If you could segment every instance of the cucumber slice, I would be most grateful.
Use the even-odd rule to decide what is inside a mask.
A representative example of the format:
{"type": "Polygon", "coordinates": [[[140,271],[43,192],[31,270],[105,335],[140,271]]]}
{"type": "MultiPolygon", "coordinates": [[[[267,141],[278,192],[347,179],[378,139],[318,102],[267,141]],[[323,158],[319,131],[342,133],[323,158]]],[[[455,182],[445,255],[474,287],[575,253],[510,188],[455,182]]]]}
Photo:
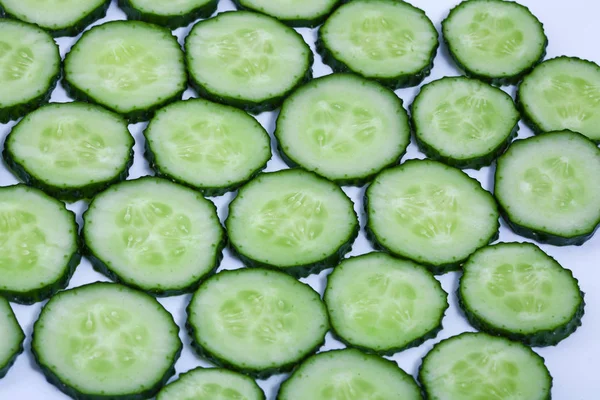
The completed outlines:
{"type": "Polygon", "coordinates": [[[490,164],[503,152],[517,135],[520,116],[511,97],[503,91],[480,81],[463,77],[446,77],[424,85],[411,106],[412,123],[419,148],[430,158],[441,161],[458,168],[473,168],[477,169],[490,164]]]}
{"type": "Polygon", "coordinates": [[[384,253],[370,253],[342,261],[329,276],[324,298],[328,309],[333,330],[339,339],[348,345],[385,355],[391,355],[407,348],[417,346],[426,340],[435,337],[442,328],[442,320],[448,307],[447,294],[442,288],[440,284],[426,268],[408,261],[396,259],[384,253]]]}
{"type": "Polygon", "coordinates": [[[46,304],[34,326],[32,342],[32,351],[36,361],[49,382],[72,398],[82,400],[96,400],[101,399],[124,400],[146,399],[154,396],[175,372],[174,365],[182,349],[178,327],[171,316],[157,300],[143,293],[117,284],[98,282],[58,293],[46,304]]]}
{"type": "Polygon", "coordinates": [[[582,135],[567,131],[561,131],[516,141],[498,161],[495,176],[495,194],[504,217],[509,225],[517,234],[534,239],[540,242],[561,246],[568,245],[580,245],[592,237],[600,222],[600,174],[600,149],[592,142],[582,135]]]}
{"type": "Polygon", "coordinates": [[[155,0],[118,0],[118,5],[125,13],[129,19],[140,20],[168,27],[173,30],[188,25],[198,19],[203,18],[207,18],[217,10],[218,0],[177,0],[173,1],[155,0]]]}
{"type": "Polygon", "coordinates": [[[0,19],[0,89],[0,123],[5,123],[19,118],[47,102],[60,76],[60,64],[61,60],[58,47],[50,35],[36,26],[7,19],[0,19]]]}
{"type": "Polygon", "coordinates": [[[410,160],[399,166],[383,171],[366,190],[365,204],[368,220],[366,228],[368,236],[376,246],[398,256],[410,259],[427,266],[433,273],[443,273],[459,268],[461,263],[476,250],[495,240],[499,230],[499,213],[493,196],[481,187],[480,183],[459,170],[431,160],[410,160]]]}
{"type": "Polygon", "coordinates": [[[221,13],[217,16],[197,23],[185,40],[186,59],[192,85],[200,95],[214,101],[235,106],[254,113],[272,110],[278,107],[286,96],[312,76],[311,68],[313,60],[312,52],[300,34],[271,17],[253,12],[239,11],[221,13]]]}
{"type": "Polygon", "coordinates": [[[195,290],[202,279],[213,273],[220,263],[225,240],[225,235],[213,204],[191,189],[160,178],[147,177],[116,184],[96,196],[85,213],[83,232],[87,255],[95,269],[114,280],[159,296],[175,295],[195,290]]]}
{"type": "Polygon", "coordinates": [[[63,203],[34,188],[23,185],[0,187],[0,277],[0,295],[11,301],[23,304],[32,304],[48,298],[58,291],[66,287],[81,257],[79,250],[78,228],[74,213],[68,210],[63,203]]]}
{"type": "Polygon", "coordinates": [[[332,74],[312,81],[299,89],[284,102],[278,118],[275,133],[283,159],[291,166],[300,166],[343,185],[347,184],[361,186],[384,168],[398,163],[410,141],[410,128],[407,114],[402,105],[402,101],[391,91],[374,82],[349,74],[332,74]]]}
{"type": "Polygon", "coordinates": [[[75,36],[82,32],[85,28],[97,20],[104,17],[111,2],[111,0],[0,0],[0,15],[3,11],[8,16],[37,25],[46,30],[54,37],[67,36],[75,36]]]}
{"type": "Polygon", "coordinates": [[[315,355],[307,360],[295,370],[291,377],[282,384],[276,400],[342,400],[363,400],[367,399],[388,400],[422,400],[420,390],[412,377],[399,368],[394,362],[372,355],[365,354],[355,349],[346,349],[329,351],[315,355]]]}
{"type": "Polygon", "coordinates": [[[567,129],[578,132],[588,137],[596,143],[600,143],[600,66],[592,62],[572,57],[558,57],[544,62],[534,69],[520,84],[517,96],[517,103],[523,115],[524,121],[537,133],[567,129]]]}
{"type": "Polygon", "coordinates": [[[312,173],[297,169],[262,174],[239,190],[238,195],[231,203],[226,225],[232,249],[245,264],[252,267],[264,267],[278,269],[297,277],[304,277],[336,265],[349,250],[358,234],[359,224],[352,202],[338,186],[312,173]]]}
{"type": "Polygon", "coordinates": [[[319,349],[324,342],[329,326],[327,311],[318,293],[308,286],[283,273],[264,269],[242,269],[233,271],[222,271],[203,283],[193,297],[188,307],[188,327],[195,349],[214,363],[262,379],[275,374],[289,371],[299,362],[319,349]]]}
{"type": "Polygon", "coordinates": [[[123,115],[132,123],[148,119],[152,116],[155,110],[173,101],[180,99],[187,86],[187,79],[183,53],[175,37],[165,28],[139,21],[113,21],[95,27],[85,33],[66,55],[64,67],[65,75],[64,86],[71,97],[84,101],[97,103],[123,115]]]}
{"type": "Polygon", "coordinates": [[[144,132],[146,140],[146,156],[152,168],[157,174],[199,190],[209,196],[217,196],[236,189],[264,169],[271,156],[270,136],[255,119],[239,109],[222,105],[199,99],[194,99],[174,103],[158,111],[144,132]]]}
{"type": "Polygon", "coordinates": [[[296,27],[316,27],[325,21],[328,16],[342,0],[278,0],[274,1],[270,0],[233,0],[233,3],[240,9],[264,13],[278,19],[282,22],[289,26],[296,27]]]}
{"type": "Polygon", "coordinates": [[[424,358],[419,373],[419,379],[426,398],[433,400],[467,400],[494,399],[551,400],[552,377],[544,364],[544,359],[526,346],[520,343],[482,333],[464,333],[439,342],[424,358]]]}
{"type": "Polygon", "coordinates": [[[542,23],[524,6],[515,2],[499,0],[468,0],[461,3],[453,9],[442,23],[443,36],[452,57],[459,67],[469,76],[494,84],[501,85],[516,84],[544,58],[548,42],[542,23]]]}
{"type": "Polygon", "coordinates": [[[157,400],[265,400],[265,396],[263,392],[254,380],[244,375],[224,369],[210,368],[198,368],[181,375],[178,380],[168,385],[161,390],[158,395],[157,400]]]}
{"type": "Polygon", "coordinates": [[[501,243],[496,245],[479,249],[463,266],[464,273],[461,278],[458,293],[460,305],[471,324],[478,329],[496,335],[503,335],[513,340],[517,340],[531,346],[544,346],[555,345],[573,333],[581,324],[585,303],[577,281],[570,272],[536,246],[529,243],[501,243]]]}
{"type": "Polygon", "coordinates": [[[25,182],[39,188],[56,197],[67,200],[74,200],[91,197],[111,184],[125,179],[133,162],[133,150],[134,140],[127,128],[127,123],[119,116],[100,107],[84,103],[51,104],[43,107],[28,115],[15,126],[7,137],[3,153],[4,160],[16,175],[25,182]]]}
{"type": "Polygon", "coordinates": [[[433,24],[423,11],[403,1],[393,0],[354,0],[338,8],[328,19],[320,29],[317,44],[317,51],[321,54],[324,63],[330,65],[335,72],[349,71],[377,81],[393,89],[418,85],[430,73],[438,46],[438,34],[433,24]]]}
{"type": "Polygon", "coordinates": [[[16,318],[7,300],[1,297],[0,298],[0,379],[4,377],[12,366],[19,354],[23,353],[23,344],[25,337],[25,335],[16,318]]]}

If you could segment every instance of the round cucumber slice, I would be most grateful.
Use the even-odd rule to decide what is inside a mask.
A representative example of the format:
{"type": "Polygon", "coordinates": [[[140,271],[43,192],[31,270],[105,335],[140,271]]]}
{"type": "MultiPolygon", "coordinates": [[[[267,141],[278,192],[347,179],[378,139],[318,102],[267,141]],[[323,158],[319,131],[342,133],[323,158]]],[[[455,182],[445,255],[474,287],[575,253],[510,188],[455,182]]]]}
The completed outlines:
{"type": "Polygon", "coordinates": [[[283,157],[290,166],[299,165],[339,184],[362,185],[368,181],[385,167],[396,164],[404,153],[410,141],[410,129],[408,116],[402,105],[402,101],[390,90],[374,82],[349,74],[332,74],[312,81],[296,91],[284,102],[278,118],[275,134],[283,157]]]}
{"type": "Polygon", "coordinates": [[[61,60],[58,47],[50,35],[36,26],[8,19],[0,19],[0,89],[0,123],[5,123],[11,120],[17,119],[47,102],[60,76],[60,66],[61,60]]]}
{"type": "Polygon", "coordinates": [[[438,46],[438,33],[432,22],[423,11],[403,1],[391,0],[355,0],[341,6],[331,15],[320,29],[317,44],[317,50],[323,58],[323,62],[331,66],[334,71],[339,72],[349,71],[377,81],[393,89],[418,85],[430,73],[438,46]]]}
{"type": "Polygon", "coordinates": [[[527,243],[502,243],[483,248],[474,253],[464,265],[458,293],[460,304],[471,324],[478,329],[496,335],[502,335],[532,346],[544,346],[555,345],[573,333],[581,324],[585,303],[577,281],[573,276],[571,271],[564,268],[535,245],[527,243]]]}
{"type": "Polygon", "coordinates": [[[340,339],[349,345],[384,355],[391,355],[407,348],[417,346],[426,340],[435,337],[442,328],[442,320],[448,307],[447,294],[442,288],[440,284],[426,268],[408,261],[396,259],[384,253],[370,253],[361,256],[348,258],[335,268],[329,277],[324,297],[328,310],[333,330],[340,339]]]}
{"type": "Polygon", "coordinates": [[[61,104],[51,104],[43,107],[28,115],[15,126],[7,137],[3,154],[5,161],[15,174],[25,182],[39,188],[56,197],[67,200],[73,200],[91,197],[111,184],[125,179],[133,162],[133,150],[134,140],[128,131],[126,121],[119,116],[100,107],[85,103],[73,102],[61,104]]]}
{"type": "Polygon", "coordinates": [[[165,26],[171,29],[176,29],[180,27],[186,26],[200,18],[207,18],[215,12],[218,4],[218,0],[173,0],[169,1],[159,0],[118,0],[119,7],[125,12],[129,19],[140,20],[165,26]]]}
{"type": "Polygon", "coordinates": [[[203,283],[193,297],[188,307],[188,328],[196,350],[216,364],[262,379],[275,374],[289,371],[299,362],[317,350],[324,343],[325,335],[329,328],[327,311],[318,293],[308,286],[281,272],[255,268],[220,272],[203,283]]]}
{"type": "Polygon", "coordinates": [[[254,113],[272,110],[278,107],[287,95],[312,76],[311,68],[313,60],[312,52],[300,34],[271,17],[257,13],[242,11],[221,13],[217,16],[197,23],[185,40],[185,47],[188,67],[192,84],[199,94],[211,100],[235,106],[254,113]]]}
{"type": "Polygon", "coordinates": [[[179,329],[172,317],[157,300],[143,293],[117,284],[98,282],[58,293],[46,304],[34,326],[32,351],[36,361],[49,382],[74,399],[93,400],[104,398],[118,400],[152,398],[175,372],[174,365],[183,347],[179,337],[179,329]]]}
{"type": "Polygon", "coordinates": [[[411,106],[412,123],[419,148],[430,158],[441,161],[458,168],[479,168],[491,164],[496,157],[503,153],[517,134],[520,115],[511,97],[503,91],[480,81],[463,77],[446,77],[424,85],[411,106]]]}
{"type": "Polygon", "coordinates": [[[163,388],[157,396],[157,400],[265,400],[265,396],[263,392],[254,380],[244,375],[224,369],[212,368],[198,368],[181,375],[179,379],[163,388]]]}
{"type": "Polygon", "coordinates": [[[378,246],[395,255],[413,260],[426,266],[435,273],[443,273],[459,268],[461,263],[476,250],[497,239],[499,227],[499,214],[493,196],[481,187],[480,183],[459,170],[431,160],[410,160],[400,166],[385,170],[378,176],[366,191],[365,204],[368,220],[366,229],[368,237],[378,246]]]}
{"type": "Polygon", "coordinates": [[[366,399],[389,400],[422,400],[419,388],[411,376],[407,374],[393,362],[374,355],[368,355],[354,349],[345,349],[324,352],[311,357],[298,367],[287,381],[281,385],[277,400],[342,400],[362,400],[366,399]]]}
{"type": "Polygon", "coordinates": [[[195,290],[202,279],[211,274],[219,266],[225,241],[224,232],[213,204],[191,189],[160,178],[147,177],[116,184],[96,196],[85,213],[83,232],[87,255],[95,268],[112,279],[160,296],[175,295],[195,290]]]}
{"type": "Polygon", "coordinates": [[[263,170],[271,157],[270,137],[263,127],[252,117],[237,108],[222,105],[199,99],[194,99],[174,103],[158,111],[144,132],[146,140],[146,155],[152,168],[160,175],[202,191],[206,195],[213,196],[220,195],[237,188],[263,170]]]}
{"type": "Polygon", "coordinates": [[[535,239],[540,242],[556,245],[580,245],[591,238],[600,223],[600,173],[600,149],[592,142],[582,135],[567,131],[561,131],[516,141],[498,161],[495,177],[495,195],[499,203],[505,220],[517,234],[535,239]]]}
{"type": "Polygon", "coordinates": [[[537,133],[567,129],[581,133],[595,142],[600,144],[600,66],[592,62],[572,57],[558,57],[544,62],[534,69],[520,84],[517,96],[517,102],[522,112],[525,122],[537,133]]]}
{"type": "Polygon", "coordinates": [[[336,265],[349,250],[359,231],[359,223],[352,202],[338,186],[312,173],[297,169],[262,174],[239,190],[238,196],[231,203],[226,224],[231,246],[245,264],[254,267],[259,266],[281,270],[298,277],[304,277],[336,265]]]}
{"type": "Polygon", "coordinates": [[[185,68],[183,53],[175,37],[165,28],[139,21],[112,21],[92,28],[81,37],[66,56],[64,64],[65,77],[64,86],[71,96],[82,101],[95,102],[121,114],[132,123],[149,119],[155,110],[179,98],[187,87],[187,75],[185,68]]]}
{"type": "Polygon", "coordinates": [[[23,344],[25,337],[25,335],[16,318],[7,300],[0,296],[0,379],[6,375],[14,363],[19,354],[23,353],[23,344]]]}
{"type": "Polygon", "coordinates": [[[260,0],[233,0],[233,2],[238,8],[263,13],[269,15],[278,19],[289,26],[296,27],[315,27],[324,22],[327,17],[342,0],[288,0],[282,1],[260,0]]]}
{"type": "Polygon", "coordinates": [[[419,378],[426,398],[431,399],[460,400],[506,399],[525,400],[551,400],[552,377],[544,364],[544,359],[534,352],[528,347],[520,343],[482,333],[464,333],[438,343],[424,358],[419,373],[419,378]]]}
{"type": "Polygon", "coordinates": [[[8,16],[37,25],[46,30],[55,37],[64,36],[75,36],[82,32],[89,25],[99,19],[104,17],[111,1],[109,0],[0,0],[0,15],[2,11],[8,16]]]}
{"type": "Polygon", "coordinates": [[[452,57],[458,65],[469,76],[494,84],[516,84],[544,58],[548,42],[542,23],[524,6],[515,2],[499,0],[466,0],[454,8],[442,23],[443,36],[452,57]]]}
{"type": "Polygon", "coordinates": [[[61,289],[65,288],[81,258],[79,250],[78,227],[73,213],[67,209],[63,203],[34,188],[23,185],[0,187],[0,277],[0,294],[11,301],[23,304],[32,304],[48,298],[61,289]]]}

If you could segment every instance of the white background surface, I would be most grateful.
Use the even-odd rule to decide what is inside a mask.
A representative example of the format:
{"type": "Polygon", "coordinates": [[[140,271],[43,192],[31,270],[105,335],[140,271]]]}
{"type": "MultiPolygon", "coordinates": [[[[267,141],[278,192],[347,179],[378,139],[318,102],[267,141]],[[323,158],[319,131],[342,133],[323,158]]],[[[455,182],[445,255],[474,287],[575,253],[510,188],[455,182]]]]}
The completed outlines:
{"type": "MultiPolygon", "coordinates": [[[[555,347],[534,349],[543,356],[554,379],[553,400],[600,400],[600,348],[598,336],[600,329],[600,232],[582,247],[565,247],[541,246],[543,250],[558,260],[564,267],[572,269],[586,295],[586,307],[582,327],[573,335],[555,347]]],[[[598,19],[600,4],[597,0],[521,0],[544,24],[549,41],[547,58],[563,55],[577,56],[600,63],[600,25],[598,19]]],[[[63,400],[69,398],[46,382],[29,351],[33,324],[43,304],[24,306],[12,304],[17,317],[27,336],[25,353],[20,356],[6,377],[0,381],[0,400],[63,400]]],[[[450,307],[443,322],[445,328],[436,339],[428,341],[419,347],[407,350],[392,357],[405,371],[416,376],[421,358],[440,340],[472,329],[458,310],[455,294],[459,273],[450,273],[439,278],[449,295],[450,307]]],[[[441,21],[459,0],[411,0],[412,4],[424,9],[439,30],[441,21]]],[[[147,123],[130,125],[130,130],[136,139],[135,163],[130,172],[130,179],[151,173],[143,156],[143,137],[141,133],[147,123]]],[[[180,334],[185,348],[176,366],[178,374],[199,366],[210,365],[191,351],[189,338],[183,329],[180,334]]],[[[432,73],[424,82],[459,73],[448,58],[446,49],[441,46],[432,73]]],[[[173,314],[177,323],[183,328],[186,316],[184,310],[191,296],[186,295],[159,300],[173,314]]],[[[92,270],[88,260],[83,260],[71,281],[70,288],[95,281],[108,279],[92,270]]],[[[268,400],[275,399],[277,388],[286,375],[280,375],[258,383],[266,392],[268,400]]],[[[354,201],[363,227],[362,196],[365,188],[344,188],[354,201]]],[[[466,171],[472,176],[480,180],[487,189],[491,188],[493,168],[485,168],[480,171],[466,171]]],[[[357,255],[372,251],[362,231],[350,255],[357,255]]],[[[228,194],[213,199],[222,218],[226,216],[227,206],[235,194],[228,194]]],[[[305,280],[322,293],[329,270],[305,280]]],[[[257,117],[269,132],[273,132],[276,113],[264,113],[257,117]]],[[[5,186],[18,182],[0,163],[0,185],[5,186]]],[[[227,249],[220,268],[233,269],[241,267],[241,263],[230,256],[227,249]]],[[[314,69],[315,76],[331,74],[330,68],[322,64],[320,57],[316,55],[314,69]]],[[[114,0],[107,17],[96,24],[113,19],[125,19],[114,0]]],[[[412,88],[397,91],[406,106],[411,102],[418,89],[412,88]]],[[[525,241],[509,231],[503,222],[500,241],[525,241]]],[[[74,42],[74,38],[62,38],[58,40],[63,58],[74,42]]],[[[317,30],[299,29],[313,50],[317,30]]],[[[52,102],[69,102],[60,84],[51,97],[52,102]]],[[[277,154],[268,164],[268,172],[286,167],[277,154]]],[[[14,123],[0,125],[0,143],[4,140],[14,123]]],[[[80,202],[68,206],[79,214],[78,223],[87,204],[80,202]]],[[[424,158],[411,143],[406,158],[424,158]]],[[[343,347],[328,334],[325,349],[343,347]]],[[[219,11],[233,9],[230,0],[221,0],[219,11]]],[[[181,28],[175,32],[182,42],[190,28],[181,28]]],[[[531,136],[531,131],[522,124],[519,137],[531,136]]],[[[514,95],[515,87],[504,87],[508,92],[514,95]]],[[[196,95],[189,89],[183,98],[196,95]]]]}

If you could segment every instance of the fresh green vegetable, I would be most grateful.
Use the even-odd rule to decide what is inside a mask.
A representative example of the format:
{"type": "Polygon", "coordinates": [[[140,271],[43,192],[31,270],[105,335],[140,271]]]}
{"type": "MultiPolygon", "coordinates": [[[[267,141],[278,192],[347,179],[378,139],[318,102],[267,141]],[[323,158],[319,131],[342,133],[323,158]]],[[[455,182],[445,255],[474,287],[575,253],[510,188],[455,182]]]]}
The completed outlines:
{"type": "Polygon", "coordinates": [[[22,353],[25,336],[7,300],[1,297],[0,298],[0,379],[6,376],[8,371],[14,363],[18,355],[22,353]]]}
{"type": "Polygon", "coordinates": [[[118,0],[119,7],[123,10],[129,19],[140,20],[164,26],[173,29],[186,26],[200,18],[207,18],[217,10],[218,0],[177,0],[173,1],[155,0],[118,0]]]}
{"type": "Polygon", "coordinates": [[[289,26],[296,27],[316,27],[325,21],[328,16],[342,0],[274,0],[232,0],[239,10],[241,9],[263,13],[269,15],[278,19],[289,26]]]}

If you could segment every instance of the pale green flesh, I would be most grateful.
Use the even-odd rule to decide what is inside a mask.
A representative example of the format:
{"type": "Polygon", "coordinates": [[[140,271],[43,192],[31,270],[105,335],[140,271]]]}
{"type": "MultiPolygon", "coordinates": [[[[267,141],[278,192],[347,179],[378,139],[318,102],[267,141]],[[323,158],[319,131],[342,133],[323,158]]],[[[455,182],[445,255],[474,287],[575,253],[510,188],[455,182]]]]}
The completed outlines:
{"type": "Polygon", "coordinates": [[[600,215],[598,204],[600,197],[600,152],[596,146],[579,135],[566,132],[557,134],[547,134],[531,138],[510,148],[498,164],[496,184],[496,195],[513,222],[559,235],[570,236],[586,233],[598,222],[600,215]]]}
{"type": "Polygon", "coordinates": [[[368,191],[369,226],[382,244],[393,251],[418,261],[436,265],[461,261],[478,248],[486,244],[498,227],[498,215],[494,201],[489,193],[483,190],[476,181],[470,179],[460,171],[437,162],[415,161],[387,171],[379,175],[368,191]]]}
{"type": "Polygon", "coordinates": [[[171,0],[167,1],[161,0],[130,0],[130,2],[134,7],[142,12],[168,16],[177,15],[182,15],[192,11],[195,9],[204,6],[212,0],[171,0]]]}
{"type": "Polygon", "coordinates": [[[321,31],[322,38],[328,49],[353,70],[370,77],[388,77],[419,72],[429,64],[431,55],[437,44],[438,35],[430,20],[422,13],[404,2],[386,1],[354,1],[340,7],[327,21],[321,31]]]}
{"type": "Polygon", "coordinates": [[[176,381],[162,389],[158,395],[156,400],[264,400],[264,395],[261,390],[253,380],[243,375],[222,369],[209,368],[211,369],[198,368],[183,375],[176,381]]]}
{"type": "Polygon", "coordinates": [[[430,272],[410,262],[396,259],[382,253],[371,253],[366,255],[345,260],[337,267],[329,278],[325,299],[333,327],[342,338],[354,345],[370,348],[379,351],[401,348],[439,326],[447,307],[446,294],[430,272]]]}
{"type": "Polygon", "coordinates": [[[0,88],[0,108],[16,105],[27,101],[46,92],[52,79],[58,72],[60,61],[60,57],[57,46],[49,35],[38,28],[9,20],[0,20],[0,88]]]}
{"type": "Polygon", "coordinates": [[[36,324],[33,345],[40,362],[60,378],[62,382],[84,393],[101,393],[106,396],[140,392],[152,388],[164,376],[175,361],[175,356],[180,346],[177,326],[168,312],[151,297],[116,284],[105,284],[78,288],[55,296],[43,310],[39,320],[36,324]]]}
{"type": "Polygon", "coordinates": [[[156,163],[161,171],[198,187],[220,187],[243,181],[265,164],[271,155],[270,138],[266,132],[255,119],[240,110],[201,100],[194,100],[172,104],[158,112],[145,134],[149,144],[156,158],[156,163]]]}
{"type": "Polygon", "coordinates": [[[310,49],[296,32],[271,18],[259,14],[246,12],[236,12],[222,15],[197,25],[185,41],[191,76],[208,90],[223,96],[258,101],[277,96],[287,92],[300,82],[309,67],[308,60],[310,49]]]}
{"type": "Polygon", "coordinates": [[[535,246],[523,244],[500,245],[484,248],[471,257],[464,267],[466,271],[461,281],[461,293],[466,306],[480,318],[501,328],[525,333],[548,329],[554,329],[568,323],[573,317],[581,301],[578,285],[569,272],[535,246]]]}
{"type": "Polygon", "coordinates": [[[516,3],[495,0],[493,1],[472,1],[461,4],[444,23],[444,35],[456,57],[470,70],[482,75],[495,76],[509,76],[517,74],[533,65],[541,56],[545,49],[546,38],[541,23],[526,8],[516,3]]]}
{"type": "Polygon", "coordinates": [[[431,399],[438,400],[489,400],[493,399],[528,400],[545,400],[549,398],[551,381],[542,359],[529,348],[517,343],[483,334],[467,334],[443,342],[434,348],[425,358],[420,375],[425,388],[431,399]]]}
{"type": "Polygon", "coordinates": [[[125,169],[134,140],[128,132],[126,122],[118,117],[98,107],[82,103],[66,103],[46,106],[26,116],[12,132],[7,145],[14,159],[36,178],[48,184],[64,187],[75,187],[108,180],[116,176],[125,169]]]}
{"type": "Polygon", "coordinates": [[[96,256],[127,282],[149,289],[170,289],[185,288],[202,277],[215,266],[218,248],[223,234],[214,206],[196,192],[166,180],[150,178],[116,185],[97,196],[85,216],[84,234],[87,244],[96,256]]]}
{"type": "Polygon", "coordinates": [[[0,368],[3,368],[19,349],[20,346],[24,339],[24,335],[12,311],[8,302],[4,298],[0,297],[0,368]]]}
{"type": "Polygon", "coordinates": [[[220,273],[203,284],[193,298],[189,308],[189,321],[195,329],[195,340],[214,355],[239,368],[248,368],[258,370],[286,365],[300,358],[322,342],[329,327],[326,310],[318,294],[309,287],[297,281],[293,277],[277,272],[260,269],[244,269],[233,272],[220,273]]]}
{"type": "Polygon", "coordinates": [[[151,106],[166,98],[173,96],[186,86],[186,76],[182,53],[178,43],[170,32],[151,25],[135,21],[108,23],[93,29],[84,35],[76,44],[68,55],[65,62],[65,73],[68,81],[100,103],[120,112],[129,112],[151,106]]]}
{"type": "Polygon", "coordinates": [[[76,23],[84,17],[99,7],[106,0],[4,0],[0,0],[0,5],[3,7],[11,14],[22,20],[39,25],[45,28],[54,29],[65,28],[76,23]]]}
{"type": "Polygon", "coordinates": [[[576,59],[566,58],[558,58],[543,63],[535,69],[521,84],[519,90],[519,99],[531,119],[545,131],[568,129],[581,133],[596,141],[600,141],[600,67],[594,64],[576,59]]]}
{"type": "Polygon", "coordinates": [[[309,19],[328,13],[336,4],[338,0],[280,0],[276,1],[268,0],[241,0],[240,4],[245,7],[250,8],[281,19],[300,19],[305,18],[309,19]]]}
{"type": "Polygon", "coordinates": [[[316,262],[333,254],[345,243],[349,240],[357,222],[352,203],[339,187],[328,181],[323,180],[300,170],[292,170],[288,172],[262,175],[243,188],[240,195],[231,206],[227,226],[230,240],[239,252],[255,260],[283,268],[316,262]]]}
{"type": "Polygon", "coordinates": [[[18,292],[25,292],[46,286],[56,281],[63,276],[70,259],[77,249],[76,237],[77,227],[73,215],[65,209],[64,204],[48,197],[41,192],[21,186],[0,189],[0,277],[0,289],[18,292]]]}
{"type": "Polygon", "coordinates": [[[404,373],[393,363],[373,355],[366,355],[356,350],[343,350],[321,353],[309,359],[284,383],[278,396],[280,400],[369,400],[422,400],[418,387],[409,375],[404,373]]]}
{"type": "Polygon", "coordinates": [[[323,79],[297,92],[285,102],[280,116],[278,120],[277,135],[284,152],[296,162],[307,168],[331,179],[366,176],[376,172],[398,159],[405,149],[410,139],[410,130],[407,116],[395,95],[375,84],[353,76],[341,75],[323,79]]]}
{"type": "Polygon", "coordinates": [[[503,92],[479,81],[465,78],[446,78],[427,85],[418,96],[413,106],[413,116],[420,139],[436,149],[440,154],[458,159],[464,159],[488,154],[502,144],[511,133],[520,118],[519,114],[510,96],[503,92]]]}

